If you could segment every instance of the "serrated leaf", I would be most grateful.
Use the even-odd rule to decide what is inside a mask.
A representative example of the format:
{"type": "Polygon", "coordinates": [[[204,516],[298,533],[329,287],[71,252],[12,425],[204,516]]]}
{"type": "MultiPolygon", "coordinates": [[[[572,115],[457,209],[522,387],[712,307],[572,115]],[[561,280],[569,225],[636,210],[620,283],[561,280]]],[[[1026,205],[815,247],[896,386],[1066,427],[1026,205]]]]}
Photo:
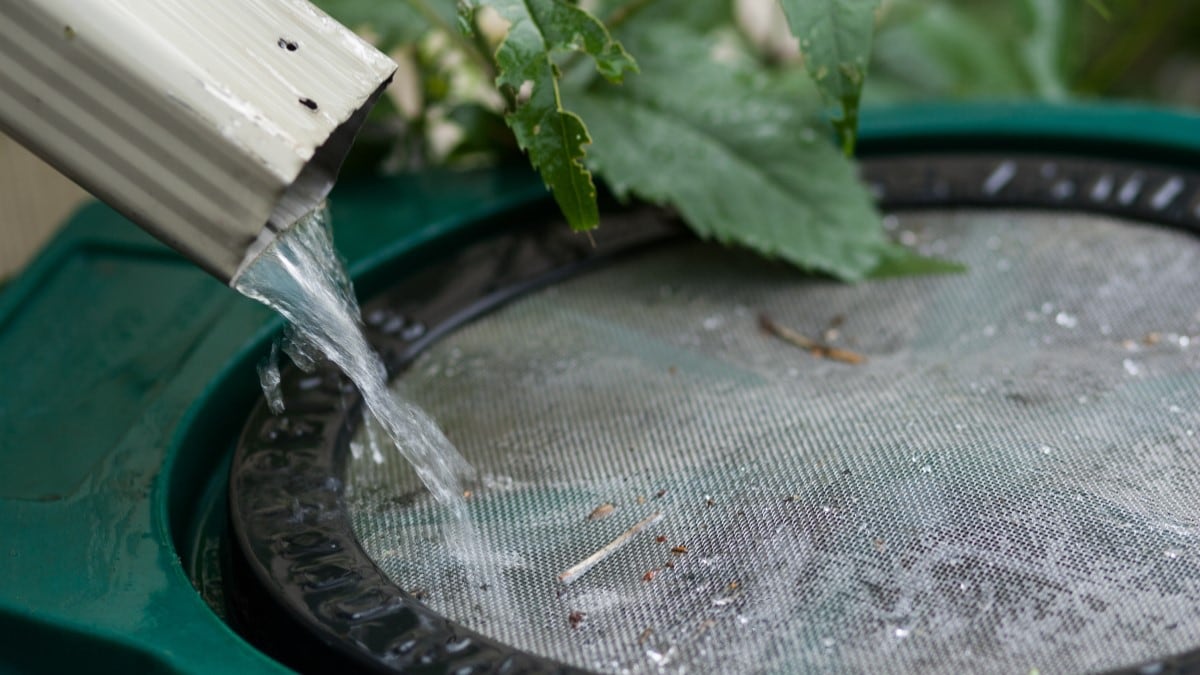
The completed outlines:
{"type": "Polygon", "coordinates": [[[884,261],[898,259],[897,249],[887,241],[870,197],[857,178],[853,164],[822,136],[816,100],[807,110],[795,93],[782,90],[776,79],[715,57],[705,37],[674,25],[654,25],[626,39],[642,65],[642,74],[621,87],[596,86],[582,92],[568,91],[573,106],[588,117],[595,143],[590,152],[590,163],[619,196],[634,195],[655,203],[672,205],[700,236],[740,244],[769,256],[777,256],[806,269],[823,271],[851,281],[865,277],[884,261]]]}
{"type": "Polygon", "coordinates": [[[563,108],[559,86],[560,74],[553,57],[556,52],[575,51],[591,56],[599,73],[612,82],[620,81],[624,74],[637,69],[635,62],[599,21],[579,7],[560,0],[467,0],[463,11],[469,14],[483,4],[489,5],[510,23],[508,34],[498,47],[495,58],[498,69],[497,85],[522,98],[505,118],[521,148],[526,151],[534,167],[538,170],[573,229],[584,230],[595,227],[599,221],[595,190],[591,175],[582,161],[591,138],[579,116],[563,108]]]}
{"type": "Polygon", "coordinates": [[[832,121],[843,141],[843,147],[848,155],[853,151],[856,137],[859,101],[866,74],[874,29],[875,12],[880,4],[880,0],[780,0],[793,34],[798,38],[806,68],[825,97],[841,108],[841,118],[832,121]]]}

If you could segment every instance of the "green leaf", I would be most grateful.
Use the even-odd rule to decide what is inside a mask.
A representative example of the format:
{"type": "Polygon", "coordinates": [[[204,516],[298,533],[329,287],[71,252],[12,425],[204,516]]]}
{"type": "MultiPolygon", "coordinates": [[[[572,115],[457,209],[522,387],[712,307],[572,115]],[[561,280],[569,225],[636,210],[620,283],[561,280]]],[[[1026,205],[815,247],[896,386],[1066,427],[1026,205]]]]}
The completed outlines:
{"type": "Polygon", "coordinates": [[[635,62],[599,21],[582,9],[563,0],[465,0],[463,12],[468,17],[483,4],[491,6],[510,23],[508,34],[497,49],[495,59],[499,72],[496,83],[516,99],[515,108],[505,117],[520,147],[527,152],[533,166],[538,170],[573,229],[584,230],[595,227],[599,221],[595,189],[590,173],[582,161],[591,138],[580,116],[563,108],[559,86],[560,73],[554,59],[554,53],[571,51],[586,53],[593,58],[598,72],[610,81],[619,82],[625,73],[638,70],[635,62]]]}
{"type": "Polygon", "coordinates": [[[935,274],[949,274],[966,272],[968,268],[960,263],[941,259],[924,257],[900,246],[895,246],[883,254],[878,265],[870,271],[868,276],[873,279],[891,278],[935,274]]]}
{"type": "Polygon", "coordinates": [[[867,83],[865,97],[874,103],[954,97],[1020,97],[1061,98],[1067,93],[1069,80],[1066,56],[1078,50],[1069,44],[1068,29],[1077,23],[1078,13],[1070,6],[1078,0],[1023,0],[1015,6],[983,3],[960,6],[954,3],[923,0],[894,0],[875,40],[872,62],[872,74],[867,83]]]}
{"type": "Polygon", "coordinates": [[[799,40],[806,68],[826,98],[841,107],[841,117],[832,121],[842,140],[844,152],[852,153],[856,139],[859,101],[867,69],[874,29],[875,12],[881,0],[780,0],[792,32],[799,40]]]}
{"type": "Polygon", "coordinates": [[[995,97],[1029,95],[1030,89],[1022,61],[1010,46],[1013,29],[993,21],[987,21],[946,2],[910,2],[893,5],[892,13],[901,15],[895,23],[884,27],[875,40],[872,75],[867,82],[867,98],[879,102],[987,95],[995,97]]]}
{"type": "Polygon", "coordinates": [[[1066,10],[1061,0],[1026,0],[1024,4],[1030,19],[1030,28],[1022,41],[1021,54],[1035,91],[1039,97],[1049,100],[1064,100],[1068,93],[1065,75],[1062,69],[1065,25],[1067,21],[1066,10]]]}
{"type": "Polygon", "coordinates": [[[1112,11],[1107,5],[1104,0],[1088,0],[1088,4],[1092,7],[1094,11],[1106,21],[1111,21],[1113,17],[1112,11]]]}
{"type": "Polygon", "coordinates": [[[611,29],[616,30],[612,22],[621,23],[634,17],[637,22],[656,21],[664,20],[698,30],[706,31],[734,25],[734,2],[727,0],[598,0],[594,9],[594,14],[602,19],[611,29]]]}
{"type": "Polygon", "coordinates": [[[700,236],[742,245],[769,256],[777,256],[803,268],[825,272],[850,280],[864,278],[888,259],[895,264],[915,258],[886,241],[877,212],[851,161],[827,141],[816,96],[806,104],[799,91],[782,86],[780,79],[718,56],[706,37],[672,24],[640,25],[641,31],[623,39],[638,56],[643,74],[620,87],[597,86],[564,94],[589,121],[595,144],[589,151],[590,163],[620,197],[631,195],[675,208],[700,236]]]}
{"type": "Polygon", "coordinates": [[[442,26],[454,26],[456,22],[456,0],[315,0],[315,4],[340,22],[355,29],[367,28],[377,36],[379,46],[386,51],[398,45],[416,42],[435,24],[442,26]]]}

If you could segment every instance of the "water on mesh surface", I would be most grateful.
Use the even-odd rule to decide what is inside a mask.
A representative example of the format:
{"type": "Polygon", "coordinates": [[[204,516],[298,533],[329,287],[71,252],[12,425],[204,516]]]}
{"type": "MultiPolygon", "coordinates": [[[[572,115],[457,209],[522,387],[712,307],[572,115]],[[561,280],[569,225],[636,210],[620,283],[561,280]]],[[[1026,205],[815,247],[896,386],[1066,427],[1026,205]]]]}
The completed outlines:
{"type": "Polygon", "coordinates": [[[971,265],[969,274],[845,285],[803,279],[782,267],[696,243],[654,250],[529,296],[454,333],[425,354],[395,386],[431,412],[482,477],[466,505],[507,586],[502,597],[467,579],[438,534],[440,516],[403,462],[373,460],[365,450],[348,466],[355,528],[367,551],[400,586],[420,592],[432,608],[500,640],[564,662],[604,671],[780,671],[1073,672],[1149,662],[1200,644],[1200,444],[1197,440],[1200,357],[1197,242],[1185,235],[1096,217],[962,212],[902,215],[896,225],[918,244],[971,265]],[[868,356],[861,366],[819,359],[758,330],[759,311],[796,330],[868,356]],[[657,510],[664,518],[568,587],[555,577],[657,510]],[[610,515],[587,519],[604,502],[616,506],[610,515]]]}
{"type": "MultiPolygon", "coordinates": [[[[357,386],[371,414],[434,496],[454,514],[453,524],[461,528],[467,526],[458,476],[470,468],[430,418],[420,408],[388,390],[384,365],[363,335],[360,311],[344,268],[335,251],[324,210],[316,210],[281,234],[233,283],[236,290],[275,309],[290,322],[286,351],[300,367],[313,364],[316,350],[338,366],[357,386]]],[[[272,411],[281,412],[286,404],[278,393],[279,378],[276,350],[273,346],[271,359],[259,369],[272,411]]]]}

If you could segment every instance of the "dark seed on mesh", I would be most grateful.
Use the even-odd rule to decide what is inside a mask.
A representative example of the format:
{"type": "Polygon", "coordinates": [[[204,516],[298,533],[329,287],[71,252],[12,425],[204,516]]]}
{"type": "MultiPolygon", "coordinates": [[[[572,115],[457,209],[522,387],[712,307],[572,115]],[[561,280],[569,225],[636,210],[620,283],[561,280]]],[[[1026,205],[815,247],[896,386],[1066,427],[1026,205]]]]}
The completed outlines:
{"type": "Polygon", "coordinates": [[[569,612],[568,621],[571,628],[576,629],[582,624],[586,617],[586,613],[577,610],[569,612]]]}

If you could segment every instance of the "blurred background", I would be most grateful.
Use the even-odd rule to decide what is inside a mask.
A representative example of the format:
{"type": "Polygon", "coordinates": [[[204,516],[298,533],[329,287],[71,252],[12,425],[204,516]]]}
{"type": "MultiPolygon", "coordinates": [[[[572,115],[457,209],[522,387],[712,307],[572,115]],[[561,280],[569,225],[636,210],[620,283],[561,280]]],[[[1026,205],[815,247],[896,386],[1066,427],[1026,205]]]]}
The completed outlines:
{"type": "MultiPolygon", "coordinates": [[[[884,0],[879,12],[876,43],[864,96],[866,106],[935,99],[1118,99],[1200,111],[1200,0],[884,0]]],[[[356,163],[359,169],[394,171],[416,169],[428,164],[450,164],[465,156],[478,163],[480,134],[446,128],[456,121],[484,131],[497,129],[499,111],[477,105],[452,107],[453,88],[446,85],[446,59],[428,44],[382,44],[402,65],[396,84],[377,114],[356,163]],[[465,139],[471,152],[459,154],[445,148],[446,139],[465,139]]],[[[88,195],[6,137],[0,134],[0,283],[18,273],[88,195]]],[[[796,68],[796,49],[774,0],[731,0],[739,37],[761,58],[764,68],[796,68]]],[[[331,13],[379,42],[394,7],[409,0],[316,0],[331,13]]],[[[515,150],[501,142],[489,151],[493,158],[515,150]]]]}
{"type": "Polygon", "coordinates": [[[78,207],[89,196],[84,191],[6,136],[0,134],[0,282],[19,272],[31,256],[39,250],[54,233],[66,217],[78,207]]]}

